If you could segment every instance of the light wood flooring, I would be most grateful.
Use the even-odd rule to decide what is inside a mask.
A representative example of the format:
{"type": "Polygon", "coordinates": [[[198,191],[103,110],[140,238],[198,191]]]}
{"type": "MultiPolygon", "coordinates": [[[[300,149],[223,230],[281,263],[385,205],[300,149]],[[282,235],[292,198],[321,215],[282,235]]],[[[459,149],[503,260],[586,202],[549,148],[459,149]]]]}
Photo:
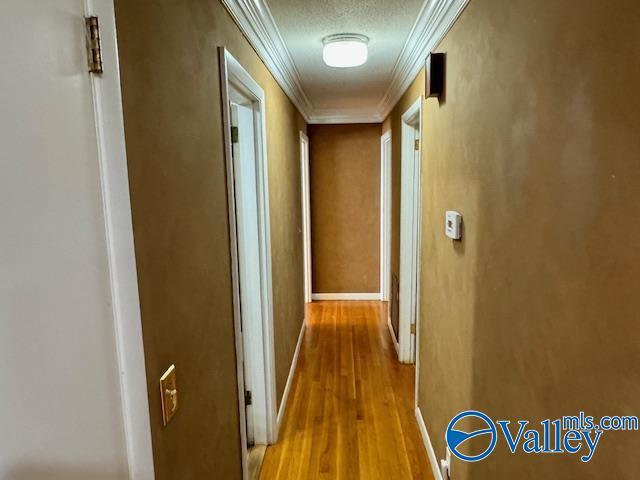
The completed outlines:
{"type": "Polygon", "coordinates": [[[381,302],[314,302],[308,306],[307,327],[278,443],[267,448],[260,478],[264,480],[283,479],[329,479],[352,480],[433,479],[429,463],[414,416],[414,367],[399,364],[386,322],[386,305],[381,302]]]}

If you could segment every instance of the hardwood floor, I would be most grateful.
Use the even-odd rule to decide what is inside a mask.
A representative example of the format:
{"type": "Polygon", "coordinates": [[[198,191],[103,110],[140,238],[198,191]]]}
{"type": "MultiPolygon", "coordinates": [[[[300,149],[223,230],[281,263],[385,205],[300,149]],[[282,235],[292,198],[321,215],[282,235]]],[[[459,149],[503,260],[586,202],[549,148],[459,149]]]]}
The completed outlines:
{"type": "Polygon", "coordinates": [[[308,306],[308,324],[278,444],[267,448],[260,478],[264,480],[281,479],[339,479],[343,480],[370,479],[433,479],[429,463],[414,416],[414,367],[399,364],[386,324],[386,305],[380,302],[317,302],[308,306]]]}

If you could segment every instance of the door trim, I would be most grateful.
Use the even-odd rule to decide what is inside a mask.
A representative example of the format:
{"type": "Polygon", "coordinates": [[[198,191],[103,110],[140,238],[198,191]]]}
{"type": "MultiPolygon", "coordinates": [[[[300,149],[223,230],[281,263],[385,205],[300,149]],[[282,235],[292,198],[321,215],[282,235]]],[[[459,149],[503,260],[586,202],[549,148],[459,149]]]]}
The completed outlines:
{"type": "Polygon", "coordinates": [[[151,435],[150,416],[135,254],[124,128],[121,87],[117,48],[115,16],[113,1],[108,0],[84,0],[85,16],[99,16],[101,27],[102,54],[106,68],[102,75],[91,75],[92,92],[105,226],[110,284],[120,383],[129,477],[133,480],[151,480],[155,478],[151,435]]]}
{"type": "Polygon", "coordinates": [[[380,217],[381,221],[380,228],[380,281],[381,301],[390,301],[391,240],[391,205],[392,183],[391,179],[392,173],[392,133],[390,129],[381,136],[381,188],[380,217]]]}
{"type": "Polygon", "coordinates": [[[417,327],[419,296],[418,281],[419,277],[421,202],[420,180],[422,147],[422,95],[402,114],[401,127],[402,131],[401,192],[400,265],[399,344],[399,360],[403,363],[415,363],[415,345],[417,341],[417,335],[411,333],[411,325],[416,323],[416,333],[417,327]],[[415,159],[414,134],[417,127],[419,142],[418,146],[417,163],[415,159]],[[415,338],[415,342],[412,341],[412,334],[415,338]]]}
{"type": "Polygon", "coordinates": [[[312,302],[312,261],[311,238],[310,182],[309,138],[304,132],[300,131],[301,180],[302,204],[303,251],[304,263],[304,287],[305,303],[312,302]]]}
{"type": "Polygon", "coordinates": [[[241,323],[239,270],[238,263],[238,241],[236,231],[236,213],[234,177],[234,167],[232,155],[231,120],[229,105],[231,86],[256,102],[255,135],[259,143],[256,153],[258,159],[257,172],[258,222],[260,253],[260,272],[261,288],[260,297],[262,316],[262,352],[248,352],[254,362],[264,362],[264,380],[257,388],[265,388],[265,405],[256,404],[252,405],[256,419],[256,443],[270,444],[276,442],[278,434],[273,321],[273,309],[268,176],[267,149],[266,142],[265,93],[259,85],[233,56],[223,47],[219,47],[219,52],[226,172],[227,170],[227,181],[232,269],[233,299],[240,424],[243,476],[247,479],[247,441],[244,390],[244,376],[242,363],[244,358],[241,323]],[[258,423],[262,424],[262,434],[258,423]]]}

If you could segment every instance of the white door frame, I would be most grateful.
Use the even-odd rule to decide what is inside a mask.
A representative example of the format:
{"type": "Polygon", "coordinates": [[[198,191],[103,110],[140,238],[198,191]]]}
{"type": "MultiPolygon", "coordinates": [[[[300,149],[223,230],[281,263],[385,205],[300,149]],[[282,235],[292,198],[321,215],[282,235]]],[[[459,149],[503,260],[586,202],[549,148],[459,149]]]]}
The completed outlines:
{"type": "Polygon", "coordinates": [[[402,131],[401,190],[401,218],[400,263],[399,345],[399,358],[402,363],[414,363],[416,335],[411,332],[411,327],[417,323],[417,310],[419,302],[418,282],[420,251],[420,227],[421,195],[420,182],[422,141],[422,95],[406,110],[402,117],[401,125],[402,131]],[[415,149],[416,131],[417,129],[418,150],[415,149]]]}
{"type": "Polygon", "coordinates": [[[301,172],[302,210],[303,246],[304,270],[304,293],[305,303],[312,302],[312,264],[311,241],[311,222],[310,199],[310,178],[309,171],[310,167],[309,160],[309,141],[308,137],[304,132],[300,131],[300,150],[301,172]]]}
{"type": "Polygon", "coordinates": [[[273,309],[268,177],[267,148],[266,141],[265,94],[260,86],[231,54],[223,47],[219,47],[219,53],[225,150],[230,228],[235,336],[242,457],[244,479],[248,474],[247,466],[246,417],[245,412],[243,360],[244,356],[242,335],[260,335],[260,341],[250,343],[262,346],[261,351],[245,352],[252,363],[261,362],[264,366],[264,377],[251,379],[256,389],[262,389],[259,398],[264,398],[264,402],[253,402],[255,438],[256,444],[268,444],[276,442],[278,436],[273,321],[273,309]],[[234,166],[232,154],[230,103],[230,94],[231,88],[254,101],[256,149],[257,163],[256,167],[259,233],[261,292],[253,297],[262,311],[262,324],[257,327],[255,331],[242,332],[238,256],[238,248],[234,175],[234,166]]]}
{"type": "Polygon", "coordinates": [[[105,68],[104,74],[91,76],[104,213],[114,320],[116,338],[129,475],[132,480],[151,480],[155,478],[152,447],[149,406],[135,255],[124,128],[114,6],[112,0],[84,0],[85,16],[99,16],[101,32],[102,55],[105,68]]]}
{"type": "Polygon", "coordinates": [[[380,279],[381,301],[390,301],[391,240],[391,224],[392,164],[392,134],[390,129],[381,136],[381,160],[380,217],[381,221],[380,234],[380,279]]]}

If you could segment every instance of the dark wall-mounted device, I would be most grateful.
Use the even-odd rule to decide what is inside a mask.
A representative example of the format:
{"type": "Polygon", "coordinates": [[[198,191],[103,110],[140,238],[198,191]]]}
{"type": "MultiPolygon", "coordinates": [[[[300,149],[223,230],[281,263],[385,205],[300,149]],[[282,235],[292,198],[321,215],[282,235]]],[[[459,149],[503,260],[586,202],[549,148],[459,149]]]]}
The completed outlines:
{"type": "Polygon", "coordinates": [[[425,97],[439,97],[444,93],[445,83],[445,53],[432,53],[427,57],[425,66],[426,76],[426,88],[425,97]]]}

